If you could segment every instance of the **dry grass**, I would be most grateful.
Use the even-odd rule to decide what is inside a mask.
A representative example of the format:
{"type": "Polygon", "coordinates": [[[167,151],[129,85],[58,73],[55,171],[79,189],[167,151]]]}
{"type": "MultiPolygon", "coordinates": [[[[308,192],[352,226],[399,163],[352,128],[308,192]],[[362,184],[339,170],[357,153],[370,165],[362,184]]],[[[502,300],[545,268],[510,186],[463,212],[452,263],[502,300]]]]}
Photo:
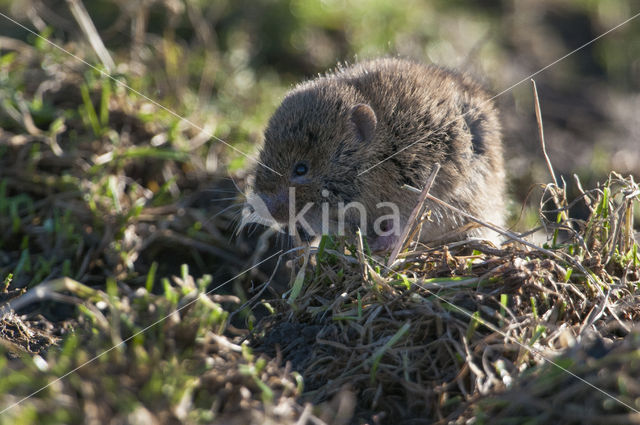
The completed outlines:
{"type": "MultiPolygon", "coordinates": [[[[558,182],[545,186],[540,206],[541,230],[550,240],[540,247],[521,234],[499,247],[478,241],[429,247],[401,244],[390,258],[372,257],[361,239],[355,245],[325,237],[317,250],[294,250],[290,262],[290,290],[269,300],[272,268],[237,274],[267,257],[268,238],[228,240],[233,212],[227,209],[237,189],[223,177],[222,163],[240,169],[242,164],[204,131],[196,131],[172,114],[134,95],[98,72],[90,71],[39,40],[32,45],[3,36],[0,79],[0,250],[3,314],[0,320],[0,409],[0,423],[218,423],[222,424],[497,423],[640,423],[640,378],[638,322],[640,259],[633,220],[640,190],[633,178],[612,174],[606,182],[586,192],[576,178],[580,198],[570,201],[558,182]],[[224,295],[206,293],[210,284],[235,276],[224,295]],[[588,211],[587,220],[571,216],[576,205],[588,211]]],[[[118,22],[107,32],[113,36],[131,23],[131,47],[119,52],[106,50],[80,1],[68,1],[89,45],[69,43],[66,47],[86,59],[95,53],[106,69],[113,69],[114,56],[127,72],[118,77],[145,92],[164,95],[163,102],[246,151],[251,149],[283,86],[277,79],[252,79],[262,71],[243,62],[251,53],[243,36],[229,36],[230,52],[222,51],[201,10],[188,2],[185,16],[169,2],[147,3],[137,10],[122,9],[118,22]],[[166,12],[162,36],[145,31],[150,6],[166,12]],[[187,21],[193,25],[193,39],[179,36],[187,21]]],[[[44,2],[36,2],[31,15],[46,35],[45,19],[55,15],[44,2]]],[[[354,30],[363,27],[361,19],[345,9],[354,30]]],[[[322,11],[320,4],[309,6],[307,19],[322,11]]],[[[536,105],[541,141],[544,146],[540,108],[536,105]]],[[[296,38],[285,32],[282,41],[296,38]]],[[[407,15],[400,6],[394,13],[407,15]]]]}
{"type": "Polygon", "coordinates": [[[405,261],[389,270],[383,260],[358,252],[358,248],[325,240],[316,254],[317,265],[300,268],[294,286],[304,281],[298,292],[293,288],[285,299],[269,301],[278,313],[265,319],[256,332],[255,349],[273,353],[273,346],[302,373],[306,383],[305,396],[317,404],[347,387],[357,395],[356,417],[387,423],[422,423],[460,421],[478,415],[477,420],[500,414],[508,424],[514,413],[527,415],[530,409],[544,410],[532,423],[552,423],[560,417],[571,416],[573,410],[553,414],[565,400],[572,408],[583,399],[591,400],[589,415],[628,415],[635,412],[544,361],[548,358],[608,391],[637,410],[640,388],[635,385],[614,386],[629,381],[640,372],[636,363],[622,360],[636,358],[637,337],[629,331],[640,318],[640,260],[630,218],[640,193],[632,177],[624,178],[613,174],[605,186],[584,194],[592,214],[586,221],[564,219],[557,223],[546,223],[549,229],[564,230],[566,235],[554,237],[555,244],[538,251],[514,242],[500,249],[477,241],[452,248],[445,246],[404,255],[405,261]],[[568,383],[567,387],[553,386],[531,392],[528,385],[551,380],[557,385],[568,383]],[[614,373],[594,380],[603,364],[614,373]],[[575,358],[604,355],[585,364],[575,358]],[[553,391],[564,400],[558,406],[553,391]],[[521,407],[513,407],[513,399],[519,400],[521,407]]]}

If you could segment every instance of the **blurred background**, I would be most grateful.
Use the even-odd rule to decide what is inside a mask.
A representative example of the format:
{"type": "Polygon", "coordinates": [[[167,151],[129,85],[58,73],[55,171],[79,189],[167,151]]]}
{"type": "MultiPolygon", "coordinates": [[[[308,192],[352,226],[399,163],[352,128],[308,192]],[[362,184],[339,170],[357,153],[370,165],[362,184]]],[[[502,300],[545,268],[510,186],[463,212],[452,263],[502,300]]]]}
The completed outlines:
{"type": "MultiPolygon", "coordinates": [[[[620,23],[640,11],[639,0],[526,0],[430,1],[408,0],[227,0],[91,0],[83,3],[120,71],[148,81],[138,82],[150,97],[196,118],[199,125],[212,127],[216,135],[241,148],[255,151],[265,122],[286,90],[294,83],[330,69],[338,63],[384,55],[398,55],[468,71],[496,94],[620,23]]],[[[576,172],[588,179],[605,177],[611,169],[624,173],[640,171],[640,20],[632,21],[535,76],[538,84],[549,153],[557,172],[565,175],[576,172]]],[[[511,176],[517,181],[547,181],[539,152],[533,108],[531,83],[526,81],[496,99],[502,113],[511,176]]],[[[0,0],[1,10],[33,29],[64,43],[87,43],[66,1],[0,0]]],[[[3,19],[0,25],[0,34],[28,41],[31,37],[22,29],[3,19]]],[[[233,155],[224,162],[234,170],[245,164],[233,155]]],[[[96,56],[86,58],[91,63],[100,63],[96,56]]],[[[74,62],[63,56],[60,61],[74,62]]]]}
{"type": "MultiPolygon", "coordinates": [[[[438,0],[430,1],[408,0],[89,0],[0,0],[0,11],[198,125],[197,129],[151,102],[127,90],[0,16],[0,146],[5,154],[0,176],[9,179],[27,172],[60,180],[60,184],[77,184],[78,210],[87,209],[94,220],[82,232],[86,246],[97,246],[85,268],[82,255],[69,266],[81,276],[94,276],[106,264],[120,264],[115,276],[127,276],[147,270],[152,260],[169,259],[174,265],[196,259],[194,267],[208,269],[212,261],[239,268],[237,249],[252,256],[258,242],[230,237],[232,202],[252,162],[205,133],[211,133],[244,152],[257,153],[266,121],[291,85],[331,69],[338,63],[385,55],[399,55],[472,73],[491,93],[499,94],[521,80],[525,81],[495,98],[502,116],[513,216],[517,216],[530,189],[551,181],[539,144],[530,75],[640,12],[639,0],[438,0]],[[112,232],[112,239],[100,239],[95,229],[112,232]],[[176,243],[189,249],[176,253],[176,243]],[[114,252],[97,255],[106,246],[114,252]],[[167,216],[171,222],[157,222],[167,216]]],[[[610,171],[640,176],[640,17],[619,28],[536,75],[548,152],[557,175],[567,180],[570,197],[577,194],[572,173],[577,173],[586,189],[607,178],[610,171]]],[[[518,225],[522,229],[535,224],[541,189],[534,189],[518,225]]],[[[38,179],[23,177],[7,193],[17,196],[22,186],[37,194],[38,179]]],[[[6,254],[5,271],[18,264],[19,258],[6,254]]],[[[66,191],[57,186],[36,199],[66,191]]],[[[16,247],[24,240],[19,234],[12,237],[16,247]]]]}

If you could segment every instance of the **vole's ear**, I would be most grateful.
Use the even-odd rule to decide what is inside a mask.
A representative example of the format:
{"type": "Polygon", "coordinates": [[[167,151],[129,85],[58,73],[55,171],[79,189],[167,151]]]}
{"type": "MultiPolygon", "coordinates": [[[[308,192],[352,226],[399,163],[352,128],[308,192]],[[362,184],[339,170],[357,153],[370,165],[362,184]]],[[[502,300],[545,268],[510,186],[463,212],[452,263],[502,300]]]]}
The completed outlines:
{"type": "Polygon", "coordinates": [[[377,123],[377,119],[374,111],[368,104],[357,104],[350,110],[350,120],[354,127],[358,137],[361,142],[370,142],[374,136],[377,123]]]}

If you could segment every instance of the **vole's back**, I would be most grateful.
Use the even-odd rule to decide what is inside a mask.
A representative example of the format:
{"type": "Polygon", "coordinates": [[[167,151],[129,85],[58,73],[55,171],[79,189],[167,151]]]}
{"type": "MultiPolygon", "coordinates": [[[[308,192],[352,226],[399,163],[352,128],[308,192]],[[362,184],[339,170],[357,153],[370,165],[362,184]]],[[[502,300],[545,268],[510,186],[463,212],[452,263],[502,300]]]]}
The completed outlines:
{"type": "MultiPolygon", "coordinates": [[[[373,173],[383,160],[390,175],[396,176],[394,184],[405,183],[422,188],[434,162],[443,165],[432,193],[468,212],[499,225],[504,223],[504,173],[500,126],[497,112],[488,96],[477,83],[466,76],[442,68],[394,59],[378,59],[336,71],[334,77],[354,86],[370,104],[378,117],[378,144],[376,148],[381,154],[377,165],[365,174],[373,173]]],[[[463,218],[433,205],[436,215],[432,232],[426,232],[428,237],[465,223],[463,218]]]]}
{"type": "MultiPolygon", "coordinates": [[[[466,166],[470,161],[479,160],[486,161],[488,166],[496,170],[502,170],[503,165],[499,123],[497,113],[485,92],[472,80],[465,76],[439,67],[392,59],[381,59],[362,63],[337,71],[333,76],[355,87],[368,101],[376,113],[379,123],[384,125],[378,129],[387,132],[385,140],[394,153],[410,145],[408,158],[421,165],[428,158],[419,158],[417,150],[428,154],[434,162],[442,160],[447,161],[459,167],[466,166]]],[[[404,163],[402,168],[409,164],[404,163]]]]}

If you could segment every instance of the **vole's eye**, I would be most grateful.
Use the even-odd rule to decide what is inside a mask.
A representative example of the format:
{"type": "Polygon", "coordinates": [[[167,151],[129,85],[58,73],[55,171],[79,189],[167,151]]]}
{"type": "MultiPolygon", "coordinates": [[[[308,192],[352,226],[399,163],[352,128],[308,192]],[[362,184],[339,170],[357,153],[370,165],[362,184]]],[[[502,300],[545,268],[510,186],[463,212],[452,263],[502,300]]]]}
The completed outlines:
{"type": "Polygon", "coordinates": [[[307,164],[303,162],[298,162],[294,167],[294,175],[298,176],[302,176],[304,175],[308,172],[308,168],[307,164]]]}

